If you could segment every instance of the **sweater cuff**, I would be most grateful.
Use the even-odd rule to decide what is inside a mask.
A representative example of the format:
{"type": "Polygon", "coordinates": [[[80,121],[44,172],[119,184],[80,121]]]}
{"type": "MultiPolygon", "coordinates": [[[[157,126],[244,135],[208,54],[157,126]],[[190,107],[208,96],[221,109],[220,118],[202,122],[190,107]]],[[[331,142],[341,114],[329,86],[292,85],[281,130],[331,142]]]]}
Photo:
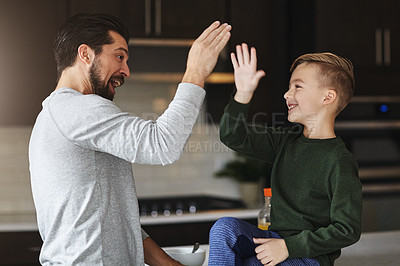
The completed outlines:
{"type": "Polygon", "coordinates": [[[194,84],[188,83],[180,83],[178,86],[174,99],[184,99],[196,105],[197,108],[201,107],[202,104],[206,94],[205,90],[199,86],[194,84]]]}
{"type": "Polygon", "coordinates": [[[230,116],[235,117],[243,116],[243,114],[246,119],[247,117],[250,104],[243,104],[236,101],[235,101],[233,96],[231,96],[231,97],[228,104],[225,109],[225,113],[229,113],[230,116]]]}
{"type": "Polygon", "coordinates": [[[299,239],[300,237],[301,239],[301,234],[297,234],[299,235],[294,235],[289,237],[285,237],[284,240],[289,253],[289,258],[309,257],[310,252],[307,249],[310,247],[307,245],[303,245],[304,242],[299,239]]]}

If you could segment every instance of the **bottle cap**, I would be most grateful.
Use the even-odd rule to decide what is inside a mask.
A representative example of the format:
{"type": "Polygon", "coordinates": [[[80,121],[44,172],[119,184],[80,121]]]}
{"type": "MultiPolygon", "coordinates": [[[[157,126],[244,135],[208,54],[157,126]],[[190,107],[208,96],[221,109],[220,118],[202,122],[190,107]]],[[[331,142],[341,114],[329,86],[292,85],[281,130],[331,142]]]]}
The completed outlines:
{"type": "Polygon", "coordinates": [[[269,197],[273,196],[272,195],[271,188],[264,188],[264,196],[269,197]]]}

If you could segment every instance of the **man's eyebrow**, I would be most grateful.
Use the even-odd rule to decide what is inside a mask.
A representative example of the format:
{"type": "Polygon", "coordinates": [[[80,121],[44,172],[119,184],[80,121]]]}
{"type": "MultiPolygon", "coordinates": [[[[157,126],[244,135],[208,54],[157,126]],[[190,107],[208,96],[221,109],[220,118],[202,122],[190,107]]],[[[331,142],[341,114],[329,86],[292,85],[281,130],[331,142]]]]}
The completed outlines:
{"type": "Polygon", "coordinates": [[[129,57],[129,51],[126,49],[122,47],[118,48],[116,48],[115,51],[120,50],[124,51],[129,57]]]}

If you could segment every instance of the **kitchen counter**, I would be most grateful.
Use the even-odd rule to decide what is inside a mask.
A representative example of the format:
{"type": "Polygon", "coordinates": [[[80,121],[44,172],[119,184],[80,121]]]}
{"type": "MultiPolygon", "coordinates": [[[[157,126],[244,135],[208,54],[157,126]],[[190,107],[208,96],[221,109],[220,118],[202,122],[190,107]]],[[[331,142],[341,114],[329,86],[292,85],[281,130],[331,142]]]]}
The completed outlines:
{"type": "MultiPolygon", "coordinates": [[[[142,225],[175,224],[180,223],[201,222],[214,221],[222,217],[229,216],[238,218],[243,219],[249,219],[256,218],[259,211],[259,209],[231,209],[228,210],[200,211],[192,214],[186,213],[179,216],[178,215],[162,216],[160,215],[156,217],[148,216],[142,216],[140,219],[142,225]]],[[[24,215],[0,215],[0,232],[33,231],[38,231],[38,228],[35,214],[26,214],[24,215]]]]}
{"type": "Polygon", "coordinates": [[[259,209],[231,209],[227,210],[222,210],[200,211],[192,214],[190,213],[186,213],[180,216],[176,215],[164,216],[160,215],[156,217],[148,216],[142,216],[140,219],[142,225],[167,224],[185,223],[196,222],[202,222],[215,221],[222,217],[235,217],[241,219],[254,219],[258,216],[259,209]]]}
{"type": "Polygon", "coordinates": [[[23,214],[18,215],[0,215],[0,232],[12,232],[33,231],[38,231],[36,216],[35,214],[23,214]]]}

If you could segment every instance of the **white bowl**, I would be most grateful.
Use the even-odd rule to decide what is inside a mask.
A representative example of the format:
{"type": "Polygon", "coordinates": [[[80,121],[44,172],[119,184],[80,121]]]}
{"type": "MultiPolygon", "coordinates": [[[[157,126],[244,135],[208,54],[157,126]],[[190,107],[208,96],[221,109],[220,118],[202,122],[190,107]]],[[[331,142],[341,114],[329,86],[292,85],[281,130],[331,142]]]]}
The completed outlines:
{"type": "Polygon", "coordinates": [[[178,261],[182,264],[186,266],[199,266],[203,265],[206,256],[206,252],[204,249],[200,248],[194,253],[192,253],[192,248],[176,247],[170,248],[164,248],[164,250],[169,256],[178,261]]]}

